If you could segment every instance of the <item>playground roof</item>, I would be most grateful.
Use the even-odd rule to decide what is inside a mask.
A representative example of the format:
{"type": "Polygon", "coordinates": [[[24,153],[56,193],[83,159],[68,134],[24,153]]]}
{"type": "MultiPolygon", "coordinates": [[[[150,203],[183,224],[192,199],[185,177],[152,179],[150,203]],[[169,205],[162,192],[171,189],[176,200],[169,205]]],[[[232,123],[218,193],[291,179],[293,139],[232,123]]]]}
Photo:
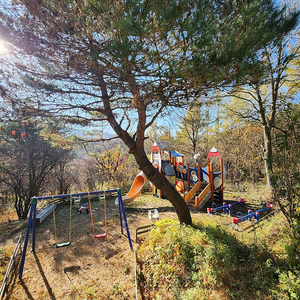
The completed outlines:
{"type": "Polygon", "coordinates": [[[176,151],[171,151],[172,158],[173,157],[183,157],[184,155],[176,151]]]}
{"type": "MultiPolygon", "coordinates": [[[[171,151],[171,156],[174,157],[182,157],[185,155],[178,153],[180,152],[175,151],[171,151]]],[[[169,151],[165,151],[166,154],[169,154],[169,151]]]]}
{"type": "Polygon", "coordinates": [[[156,145],[158,147],[160,152],[163,153],[161,152],[167,151],[168,154],[170,150],[171,149],[169,143],[167,142],[156,142],[153,144],[152,151],[154,147],[155,148],[156,145]]]}

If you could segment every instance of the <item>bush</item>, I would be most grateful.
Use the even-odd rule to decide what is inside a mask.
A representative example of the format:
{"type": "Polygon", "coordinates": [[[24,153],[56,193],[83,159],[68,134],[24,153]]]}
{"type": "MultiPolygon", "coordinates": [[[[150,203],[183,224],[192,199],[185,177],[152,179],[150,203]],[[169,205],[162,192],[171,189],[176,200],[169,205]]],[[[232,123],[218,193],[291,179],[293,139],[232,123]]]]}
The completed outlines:
{"type": "Polygon", "coordinates": [[[195,299],[220,299],[220,295],[227,295],[227,299],[268,299],[271,295],[271,290],[277,285],[277,279],[275,261],[269,251],[263,246],[241,244],[234,236],[222,229],[219,225],[212,223],[208,225],[198,224],[197,228],[181,225],[175,220],[165,219],[156,223],[154,228],[145,242],[138,250],[138,259],[140,263],[139,274],[140,285],[146,299],[180,299],[184,300],[195,299]]]}
{"type": "Polygon", "coordinates": [[[280,292],[276,294],[278,295],[279,299],[300,299],[300,272],[296,270],[292,271],[291,270],[289,271],[280,273],[279,276],[279,284],[280,292]]]}

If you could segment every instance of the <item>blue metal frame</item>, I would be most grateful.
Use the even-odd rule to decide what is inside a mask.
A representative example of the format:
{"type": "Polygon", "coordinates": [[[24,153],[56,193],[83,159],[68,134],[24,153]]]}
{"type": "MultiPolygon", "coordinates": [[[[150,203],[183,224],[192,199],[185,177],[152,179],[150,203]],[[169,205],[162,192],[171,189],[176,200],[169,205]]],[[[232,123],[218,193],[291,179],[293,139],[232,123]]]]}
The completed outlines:
{"type": "Polygon", "coordinates": [[[119,213],[120,219],[121,232],[123,235],[123,229],[122,214],[123,216],[124,222],[127,233],[127,236],[131,250],[133,250],[133,248],[129,230],[126,215],[122,198],[121,193],[121,189],[113,189],[115,190],[99,191],[89,192],[66,194],[62,195],[48,196],[38,197],[34,197],[31,199],[31,203],[28,220],[25,238],[24,243],[20,265],[19,272],[19,279],[22,279],[22,277],[25,261],[26,254],[31,226],[32,228],[32,252],[35,253],[35,241],[36,223],[37,201],[42,200],[58,198],[69,198],[70,196],[75,197],[81,196],[96,195],[113,192],[117,192],[118,194],[119,213]]]}
{"type": "Polygon", "coordinates": [[[252,218],[255,218],[257,222],[259,220],[259,216],[261,212],[263,212],[267,210],[271,210],[272,206],[272,204],[267,204],[266,207],[263,208],[257,211],[253,212],[250,210],[248,210],[248,214],[239,218],[234,218],[232,219],[232,223],[236,225],[240,222],[246,219],[249,221],[251,221],[252,218]]]}
{"type": "MultiPolygon", "coordinates": [[[[127,238],[128,238],[131,250],[133,250],[132,242],[130,236],[130,234],[127,221],[126,215],[122,198],[121,193],[121,189],[118,189],[118,198],[119,208],[119,212],[122,211],[124,220],[125,226],[127,233],[127,238]],[[120,209],[121,206],[121,211],[120,209]]],[[[121,213],[119,213],[120,215],[121,231],[123,235],[123,230],[121,213]]]]}
{"type": "MultiPolygon", "coordinates": [[[[22,277],[25,261],[27,247],[29,238],[30,230],[31,228],[33,215],[36,215],[32,212],[36,211],[36,209],[37,201],[33,198],[31,201],[31,205],[28,220],[26,232],[23,249],[22,254],[22,258],[20,263],[19,274],[19,279],[23,278],[22,277]]],[[[32,245],[35,245],[35,241],[33,239],[32,245]]],[[[35,237],[35,233],[33,236],[35,237]]]]}
{"type": "Polygon", "coordinates": [[[226,214],[226,210],[227,210],[229,215],[233,214],[232,213],[232,206],[236,205],[243,204],[245,203],[245,199],[241,199],[240,201],[229,204],[223,203],[223,206],[215,207],[214,206],[215,203],[213,203],[213,207],[211,208],[207,208],[207,212],[210,216],[212,213],[212,212],[222,209],[224,214],[225,212],[226,214]]]}

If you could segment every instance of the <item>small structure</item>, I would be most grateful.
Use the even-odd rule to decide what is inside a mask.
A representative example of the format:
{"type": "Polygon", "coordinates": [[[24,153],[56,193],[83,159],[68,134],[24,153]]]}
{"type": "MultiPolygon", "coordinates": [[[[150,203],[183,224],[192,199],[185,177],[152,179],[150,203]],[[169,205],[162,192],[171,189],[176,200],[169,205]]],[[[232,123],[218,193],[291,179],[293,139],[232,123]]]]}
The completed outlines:
{"type": "MultiPolygon", "coordinates": [[[[171,162],[172,162],[172,157],[171,150],[170,146],[168,142],[155,142],[153,145],[151,152],[151,156],[150,161],[152,162],[153,166],[157,168],[160,172],[164,174],[171,183],[175,186],[176,182],[176,176],[174,168],[171,162]]],[[[154,184],[150,184],[152,185],[152,194],[162,198],[163,196],[162,192],[158,189],[156,188],[154,184]]]]}
{"type": "MultiPolygon", "coordinates": [[[[213,203],[215,198],[222,202],[223,202],[223,194],[225,171],[223,164],[223,160],[219,152],[214,148],[212,148],[207,157],[207,167],[201,167],[198,162],[196,168],[190,167],[189,163],[184,164],[184,156],[176,151],[172,151],[168,142],[155,142],[152,147],[150,160],[154,167],[155,167],[163,174],[164,174],[171,184],[173,184],[178,192],[185,192],[185,182],[187,186],[187,191],[184,195],[184,199],[187,204],[195,207],[197,210],[204,206],[209,199],[213,203]],[[213,168],[210,160],[214,155],[220,159],[220,172],[213,172],[213,168]]],[[[161,198],[163,197],[162,192],[152,184],[152,194],[161,198]]]]}
{"type": "Polygon", "coordinates": [[[265,206],[261,209],[257,211],[253,212],[251,211],[253,210],[248,210],[248,214],[244,216],[237,218],[233,218],[232,221],[234,227],[237,227],[238,223],[244,220],[248,220],[250,223],[251,219],[255,219],[255,223],[256,222],[260,219],[260,214],[265,211],[270,211],[273,207],[273,205],[269,203],[265,203],[265,206]]]}

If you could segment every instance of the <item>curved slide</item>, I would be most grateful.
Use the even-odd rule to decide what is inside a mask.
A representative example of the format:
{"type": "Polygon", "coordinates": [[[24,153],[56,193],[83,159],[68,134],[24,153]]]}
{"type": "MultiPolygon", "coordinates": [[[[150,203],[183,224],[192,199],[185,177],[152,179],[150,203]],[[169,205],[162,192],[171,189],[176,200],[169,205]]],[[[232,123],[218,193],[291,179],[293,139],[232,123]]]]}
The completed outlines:
{"type": "Polygon", "coordinates": [[[135,179],[131,187],[129,192],[123,197],[122,198],[124,204],[126,204],[132,202],[139,194],[147,181],[147,179],[144,173],[141,171],[135,178],[135,179]]]}

